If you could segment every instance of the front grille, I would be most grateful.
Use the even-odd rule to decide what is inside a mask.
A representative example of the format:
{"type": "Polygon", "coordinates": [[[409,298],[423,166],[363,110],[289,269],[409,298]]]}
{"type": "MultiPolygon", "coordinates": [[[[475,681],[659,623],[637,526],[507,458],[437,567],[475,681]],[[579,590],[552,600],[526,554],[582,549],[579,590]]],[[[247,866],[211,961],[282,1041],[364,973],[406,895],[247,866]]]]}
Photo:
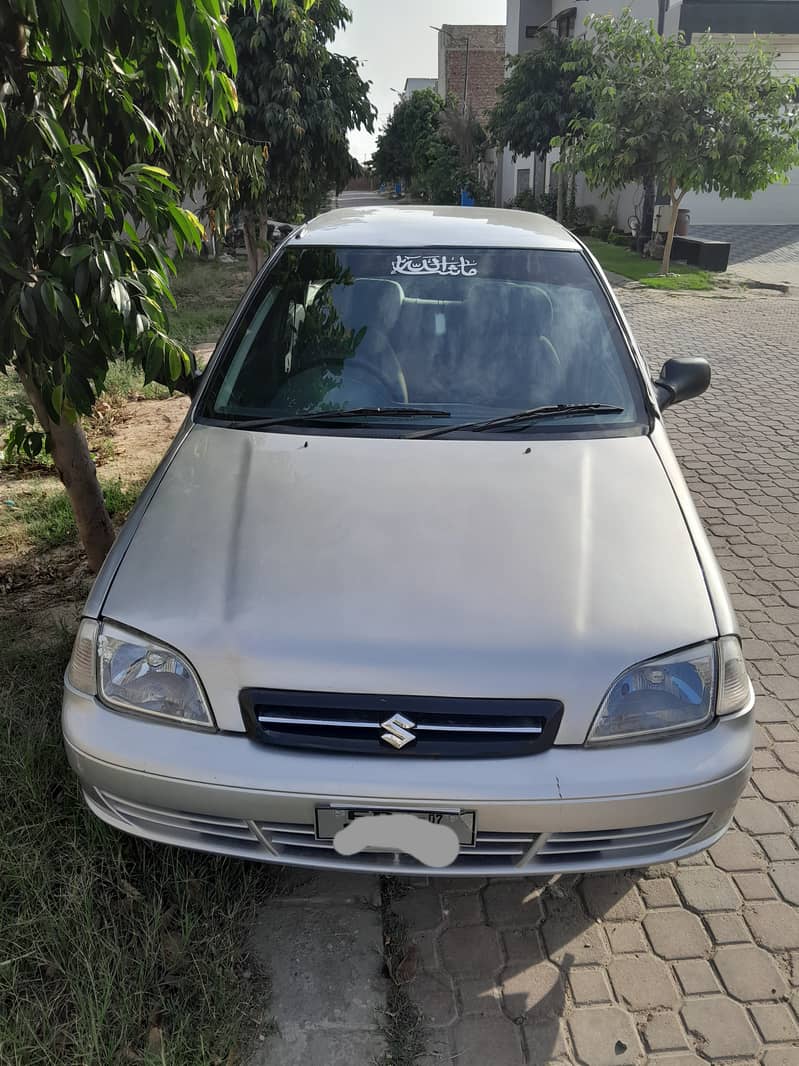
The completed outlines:
{"type": "MultiPolygon", "coordinates": [[[[314,826],[292,823],[259,823],[258,827],[287,863],[304,863],[320,865],[335,864],[380,869],[391,867],[403,872],[429,873],[431,869],[407,854],[370,849],[349,857],[339,855],[335,850],[333,841],[316,839],[314,826]]],[[[537,835],[529,833],[502,833],[477,831],[474,847],[463,845],[453,864],[445,869],[450,872],[462,872],[465,868],[473,872],[500,867],[511,869],[519,863],[530,850],[537,839],[537,835]]]]}
{"type": "Polygon", "coordinates": [[[263,845],[248,820],[166,809],[123,799],[103,790],[95,789],[86,799],[100,808],[98,814],[106,811],[134,829],[147,836],[166,837],[172,842],[203,850],[256,857],[263,845]]]}
{"type": "MultiPolygon", "coordinates": [[[[87,800],[97,814],[149,838],[204,851],[302,866],[429,875],[432,871],[409,855],[388,851],[368,850],[349,857],[336,853],[332,840],[317,840],[313,823],[269,822],[166,809],[123,799],[104,790],[94,789],[86,793],[87,800]]],[[[454,863],[439,872],[454,875],[500,875],[515,873],[546,876],[556,873],[632,867],[667,861],[672,853],[700,835],[710,815],[652,826],[610,830],[549,833],[481,831],[478,826],[474,846],[463,845],[454,863]]]]}
{"type": "Polygon", "coordinates": [[[248,688],[239,695],[247,733],[265,744],[344,754],[463,758],[520,756],[538,753],[553,745],[564,707],[559,701],[543,699],[484,699],[299,692],[248,688]]]}
{"type": "Polygon", "coordinates": [[[543,866],[556,865],[560,868],[565,864],[573,863],[581,868],[587,868],[593,863],[611,862],[622,864],[628,860],[638,862],[649,856],[659,854],[682,846],[705,824],[709,816],[705,815],[695,818],[649,826],[610,830],[554,833],[548,835],[536,856],[536,861],[543,866]]]}

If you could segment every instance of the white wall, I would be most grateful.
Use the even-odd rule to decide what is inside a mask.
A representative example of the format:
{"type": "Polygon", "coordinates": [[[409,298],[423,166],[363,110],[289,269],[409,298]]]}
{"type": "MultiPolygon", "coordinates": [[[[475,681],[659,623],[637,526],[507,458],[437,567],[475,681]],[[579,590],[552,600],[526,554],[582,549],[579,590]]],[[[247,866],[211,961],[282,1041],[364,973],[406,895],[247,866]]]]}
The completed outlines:
{"type": "Polygon", "coordinates": [[[634,16],[640,20],[647,22],[651,20],[657,23],[658,11],[658,0],[589,0],[585,2],[578,0],[552,0],[552,14],[557,15],[562,11],[571,7],[577,7],[576,24],[576,36],[585,35],[584,20],[590,16],[599,16],[611,14],[620,14],[625,8],[629,8],[634,16]]]}
{"type": "Polygon", "coordinates": [[[733,199],[722,200],[717,194],[687,195],[682,205],[691,211],[691,225],[799,225],[799,168],[789,175],[790,185],[773,185],[763,191],[756,193],[751,200],[733,199]]]}

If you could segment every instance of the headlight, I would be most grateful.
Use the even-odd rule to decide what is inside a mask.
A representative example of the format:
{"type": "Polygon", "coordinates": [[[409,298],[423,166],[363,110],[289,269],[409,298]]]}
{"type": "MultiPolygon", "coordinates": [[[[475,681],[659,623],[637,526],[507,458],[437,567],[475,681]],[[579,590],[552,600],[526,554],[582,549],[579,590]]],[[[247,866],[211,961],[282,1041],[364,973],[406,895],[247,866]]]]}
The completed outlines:
{"type": "Polygon", "coordinates": [[[729,636],[633,666],[617,678],[603,700],[588,739],[589,744],[638,739],[647,739],[672,733],[696,730],[707,724],[715,714],[724,715],[745,710],[751,704],[752,692],[738,638],[729,636]]]}
{"type": "Polygon", "coordinates": [[[188,662],[174,650],[148,637],[127,631],[116,626],[84,620],[80,626],[67,673],[68,681],[79,690],[91,695],[97,694],[104,703],[115,709],[152,715],[180,724],[214,728],[214,722],[197,676],[188,662]]]}

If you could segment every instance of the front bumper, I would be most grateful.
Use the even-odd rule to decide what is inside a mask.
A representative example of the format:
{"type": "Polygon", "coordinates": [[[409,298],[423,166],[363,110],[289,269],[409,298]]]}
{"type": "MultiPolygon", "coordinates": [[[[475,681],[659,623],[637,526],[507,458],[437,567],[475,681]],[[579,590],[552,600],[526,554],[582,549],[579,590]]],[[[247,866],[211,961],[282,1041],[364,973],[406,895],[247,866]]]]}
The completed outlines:
{"type": "Polygon", "coordinates": [[[80,779],[89,806],[100,818],[127,832],[165,843],[270,862],[376,872],[513,876],[634,867],[673,860],[710,846],[724,833],[751,769],[753,713],[718,721],[714,727],[696,735],[654,743],[601,748],[559,747],[525,758],[474,760],[413,760],[319,755],[269,748],[242,734],[203,733],[116,713],[66,687],[63,709],[63,729],[68,759],[80,779]],[[369,852],[345,858],[313,835],[315,807],[333,804],[414,809],[474,809],[478,831],[475,847],[463,847],[453,865],[436,872],[401,854],[369,852]]]}

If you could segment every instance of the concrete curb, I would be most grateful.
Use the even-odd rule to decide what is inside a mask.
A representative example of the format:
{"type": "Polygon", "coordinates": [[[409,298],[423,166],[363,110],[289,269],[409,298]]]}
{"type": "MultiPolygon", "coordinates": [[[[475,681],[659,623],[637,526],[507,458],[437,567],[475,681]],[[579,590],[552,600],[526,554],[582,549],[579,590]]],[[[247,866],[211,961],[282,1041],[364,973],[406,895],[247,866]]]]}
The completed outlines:
{"type": "Polygon", "coordinates": [[[379,877],[314,870],[285,869],[281,885],[285,893],[269,900],[260,914],[252,938],[251,951],[270,975],[269,1013],[276,1030],[258,1037],[256,1050],[247,1062],[249,1066],[372,1066],[386,1051],[381,1021],[386,1002],[387,983],[383,973],[383,951],[379,877]]]}

